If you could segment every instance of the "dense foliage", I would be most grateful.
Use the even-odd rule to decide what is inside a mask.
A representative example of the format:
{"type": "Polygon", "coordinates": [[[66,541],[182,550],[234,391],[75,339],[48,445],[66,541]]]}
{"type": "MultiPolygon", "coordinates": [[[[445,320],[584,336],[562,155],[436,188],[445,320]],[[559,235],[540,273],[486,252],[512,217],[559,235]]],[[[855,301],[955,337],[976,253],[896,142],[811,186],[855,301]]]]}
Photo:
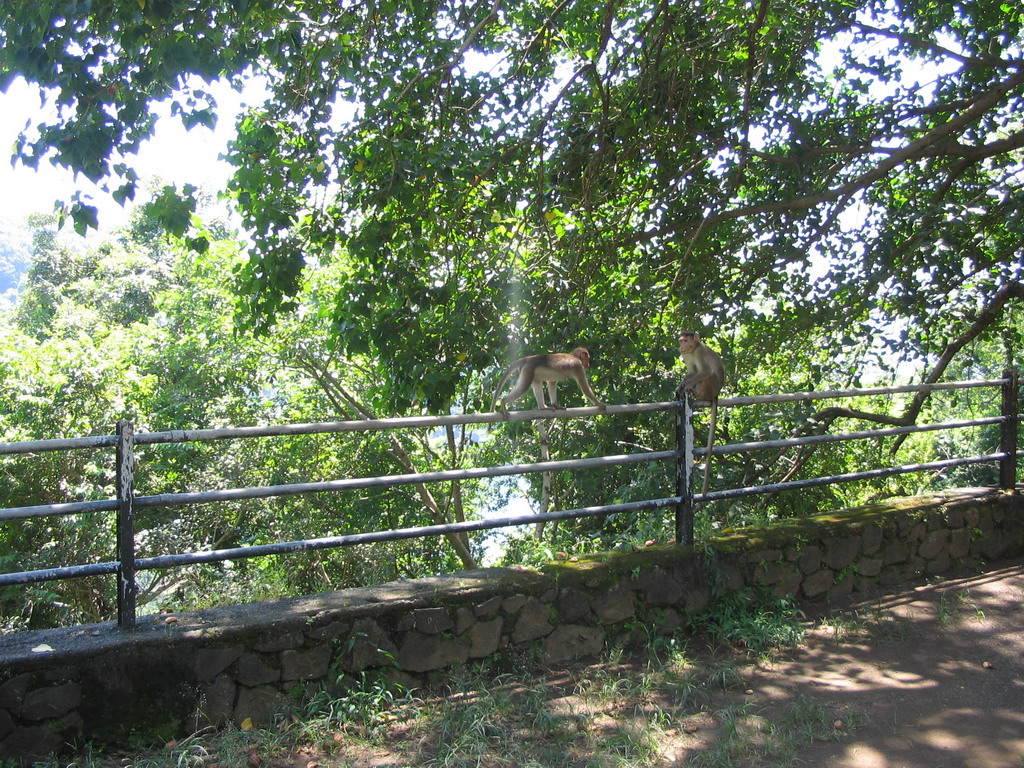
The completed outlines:
{"type": "MultiPolygon", "coordinates": [[[[118,419],[132,418],[137,433],[192,427],[337,420],[354,414],[331,399],[342,387],[351,390],[354,401],[372,390],[373,371],[363,367],[326,386],[303,357],[328,337],[315,315],[318,287],[310,283],[302,298],[311,318],[281,323],[273,336],[259,339],[235,333],[231,297],[221,277],[239,257],[234,243],[217,239],[204,255],[197,258],[151,237],[151,222],[141,216],[118,238],[85,250],[72,249],[45,218],[38,218],[32,261],[13,309],[0,313],[0,441],[34,440],[64,435],[111,434],[118,419]]],[[[291,438],[140,447],[135,477],[138,495],[265,485],[435,469],[460,459],[414,436],[399,446],[352,436],[291,438]]],[[[142,510],[138,517],[140,556],[197,551],[426,524],[453,514],[450,491],[436,490],[433,508],[406,492],[323,494],[298,498],[142,510]]],[[[471,565],[480,545],[462,561],[440,541],[425,540],[303,557],[247,561],[202,569],[179,569],[144,573],[142,606],[198,606],[414,576],[471,565]]],[[[0,457],[0,508],[112,497],[115,478],[112,451],[97,450],[0,457]]],[[[112,515],[84,514],[6,522],[0,528],[0,564],[5,572],[112,560],[114,543],[112,515]]],[[[111,579],[75,579],[34,587],[0,588],[0,616],[22,616],[34,626],[111,617],[115,587],[111,579]]],[[[470,484],[461,490],[465,505],[475,505],[477,491],[470,484]]]]}
{"type": "MultiPolygon", "coordinates": [[[[28,125],[13,153],[21,163],[55,162],[98,182],[119,200],[133,200],[140,185],[130,155],[153,130],[153,104],[164,99],[186,126],[209,126],[219,115],[212,82],[266,82],[266,102],[240,116],[227,157],[236,170],[227,193],[245,230],[238,248],[193,216],[202,198],[194,186],[156,193],[131,244],[81,255],[40,240],[0,363],[9,367],[7,440],[35,433],[45,418],[69,435],[131,413],[153,428],[484,409],[497,368],[521,353],[589,346],[595,390],[609,404],[669,399],[674,388],[676,331],[700,330],[726,358],[729,395],[823,388],[947,374],[992,375],[1016,361],[1023,327],[1015,311],[1024,296],[1024,122],[1023,9],[1001,0],[965,3],[897,2],[608,2],[261,0],[48,0],[6,4],[0,12],[0,88],[19,76],[38,84],[56,109],[28,125]],[[155,244],[166,231],[194,255],[166,257],[155,244]]],[[[359,471],[461,466],[474,449],[496,462],[537,458],[533,434],[520,425],[474,447],[464,435],[437,445],[392,443],[328,459],[359,471]]],[[[640,417],[632,422],[561,423],[551,438],[555,457],[617,453],[623,446],[659,449],[671,438],[663,423],[640,417]]],[[[655,468],[556,478],[552,506],[568,507],[660,495],[672,480],[655,468]]],[[[890,447],[782,458],[729,457],[718,469],[730,486],[775,480],[795,469],[810,472],[884,461],[890,447]]],[[[296,473],[313,448],[286,464],[196,450],[167,457],[153,487],[248,472],[296,473]]],[[[732,506],[703,518],[731,523],[865,497],[860,487],[732,506]]],[[[721,427],[730,438],[789,435],[813,422],[797,411],[726,414],[721,427]]],[[[579,548],[661,533],[663,525],[611,518],[562,532],[579,548]]],[[[445,498],[404,499],[390,510],[393,519],[453,520],[472,512],[472,501],[453,488],[445,498]]],[[[237,540],[239,527],[200,517],[162,522],[171,538],[187,528],[193,541],[237,540]]],[[[99,222],[91,200],[67,199],[65,212],[81,232],[99,222]]],[[[913,421],[936,405],[903,401],[871,405],[913,421]]],[[[355,499],[351,512],[387,518],[387,508],[355,499]]],[[[462,564],[474,561],[471,542],[449,541],[462,564]]],[[[932,453],[934,445],[910,440],[901,451],[932,453]]],[[[270,535],[272,513],[267,520],[246,535],[270,535]]]]}
{"type": "MultiPolygon", "coordinates": [[[[230,188],[253,243],[237,276],[248,324],[264,328],[293,303],[302,275],[346,251],[352,257],[331,309],[342,353],[379,356],[396,386],[394,407],[414,401],[444,409],[464,377],[515,350],[590,341],[597,356],[648,371],[669,359],[666,337],[680,324],[713,326],[737,355],[736,373],[745,377],[760,364],[751,351],[775,349],[796,335],[831,349],[877,335],[910,358],[935,351],[963,315],[1021,276],[1021,176],[1024,11],[1000,0],[960,4],[905,2],[716,2],[674,6],[655,2],[495,3],[462,1],[368,3],[162,0],[82,3],[11,4],[2,12],[0,85],[19,74],[46,87],[60,112],[26,132],[15,154],[29,164],[48,159],[106,183],[116,196],[131,198],[136,182],[127,156],[153,129],[152,101],[166,98],[187,126],[215,121],[217,107],[204,83],[214,78],[267,77],[268,101],[240,118],[228,158],[238,167],[230,188]]],[[[768,361],[814,371],[807,353],[782,350],[768,361]]],[[[84,225],[96,214],[85,201],[74,201],[69,213],[84,225]]],[[[188,226],[170,197],[164,212],[178,230],[188,226]]]]}

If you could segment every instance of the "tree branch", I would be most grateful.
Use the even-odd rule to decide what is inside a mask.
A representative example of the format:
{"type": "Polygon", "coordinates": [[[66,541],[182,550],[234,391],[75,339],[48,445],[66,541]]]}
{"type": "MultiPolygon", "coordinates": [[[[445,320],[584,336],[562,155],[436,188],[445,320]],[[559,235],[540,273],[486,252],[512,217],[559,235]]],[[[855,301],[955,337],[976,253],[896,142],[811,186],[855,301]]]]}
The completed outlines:
{"type": "Polygon", "coordinates": [[[458,64],[475,41],[482,29],[496,18],[497,13],[501,6],[503,0],[495,0],[487,16],[482,20],[466,35],[460,48],[452,59],[444,64],[439,65],[430,70],[418,72],[406,85],[398,96],[398,101],[403,100],[418,82],[440,72],[450,73],[458,64]]]}
{"type": "Polygon", "coordinates": [[[855,21],[852,26],[856,27],[864,32],[881,36],[904,43],[913,48],[924,51],[928,51],[960,62],[968,66],[984,66],[1000,68],[1019,68],[1024,62],[1020,59],[1004,59],[993,56],[978,57],[965,55],[943,46],[931,40],[901,33],[890,29],[884,29],[860,22],[855,21]]]}
{"type": "MultiPolygon", "coordinates": [[[[889,155],[872,169],[841,185],[811,195],[736,208],[718,213],[706,219],[691,219],[641,233],[620,244],[629,245],[678,234],[681,230],[707,226],[766,213],[794,212],[804,210],[851,195],[886,177],[894,169],[913,160],[942,153],[944,147],[963,146],[945,140],[963,131],[996,105],[1010,92],[1024,85],[1024,70],[1021,70],[976,97],[971,104],[960,113],[904,147],[897,149],[871,148],[871,152],[883,152],[889,155]]],[[[973,150],[980,153],[987,150],[994,154],[1017,146],[1015,142],[1024,142],[1024,137],[1016,135],[973,150]]]]}
{"type": "MultiPolygon", "coordinates": [[[[1024,284],[1017,282],[1011,282],[999,290],[977,316],[971,326],[960,336],[949,342],[924,383],[931,384],[938,381],[956,354],[988,328],[998,317],[1007,303],[1013,299],[1024,300],[1024,284]]],[[[913,399],[904,416],[908,424],[914,424],[929,394],[928,392],[918,392],[913,399]]],[[[901,435],[896,439],[890,453],[894,455],[907,436],[901,435]]]]}
{"type": "MultiPolygon", "coordinates": [[[[296,364],[316,381],[329,400],[339,406],[343,403],[366,419],[376,418],[373,411],[345,389],[343,385],[327,371],[321,368],[316,361],[303,352],[299,350],[296,355],[296,364]]],[[[437,524],[449,524],[454,521],[444,511],[426,483],[415,484],[420,502],[437,524]]],[[[412,458],[398,439],[390,431],[386,437],[391,446],[386,452],[389,457],[408,474],[419,474],[412,458]]],[[[444,535],[466,568],[471,569],[476,568],[477,564],[468,544],[466,534],[452,533],[444,535]]]]}
{"type": "MultiPolygon", "coordinates": [[[[923,383],[932,384],[939,380],[949,364],[960,351],[995,322],[1009,301],[1015,299],[1024,301],[1024,284],[1012,281],[999,290],[978,314],[969,328],[947,344],[935,365],[923,383]]],[[[873,413],[845,407],[827,407],[808,417],[804,424],[793,432],[792,437],[824,434],[838,418],[851,418],[892,426],[914,426],[930,392],[917,392],[902,416],[873,413]]],[[[817,445],[807,445],[800,448],[790,468],[778,482],[788,482],[806,463],[817,449],[817,445]]],[[[890,455],[895,455],[907,435],[899,435],[890,451],[890,455]]]]}

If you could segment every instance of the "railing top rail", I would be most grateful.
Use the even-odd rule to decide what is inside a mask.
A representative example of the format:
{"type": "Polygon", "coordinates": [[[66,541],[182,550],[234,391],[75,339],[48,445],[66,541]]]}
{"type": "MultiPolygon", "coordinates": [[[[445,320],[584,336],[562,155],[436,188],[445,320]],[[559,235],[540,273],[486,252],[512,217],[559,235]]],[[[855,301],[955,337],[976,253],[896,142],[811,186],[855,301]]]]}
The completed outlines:
{"type": "Polygon", "coordinates": [[[117,445],[117,435],[101,435],[84,437],[45,439],[27,441],[0,443],[0,455],[10,455],[75,450],[94,448],[109,448],[117,445]]]}
{"type": "MultiPolygon", "coordinates": [[[[269,437],[346,432],[380,431],[402,428],[424,428],[473,424],[529,421],[539,419],[579,418],[596,415],[613,415],[671,410],[677,407],[676,401],[620,405],[609,405],[604,411],[592,406],[556,410],[529,410],[511,411],[507,416],[497,413],[418,416],[277,425],[267,425],[153,432],[137,432],[134,437],[134,445],[211,441],[242,438],[269,437]]],[[[76,438],[63,438],[18,442],[0,443],[0,455],[18,454],[116,446],[117,435],[76,438]]]]}
{"type": "Polygon", "coordinates": [[[882,387],[836,390],[796,392],[757,396],[729,398],[720,398],[719,405],[734,406],[843,398],[928,391],[935,391],[1002,386],[1006,379],[992,379],[955,382],[945,382],[929,384],[917,384],[882,387]]]}
{"type": "MultiPolygon", "coordinates": [[[[403,428],[419,428],[553,419],[576,418],[598,415],[616,415],[673,410],[679,407],[679,400],[638,404],[608,405],[605,411],[590,406],[557,410],[523,410],[510,412],[507,416],[495,413],[400,417],[282,425],[268,425],[135,433],[135,445],[209,441],[258,437],[278,437],[295,435],[374,431],[403,428]]],[[[1000,386],[1004,383],[1003,379],[969,381],[839,390],[813,391],[720,399],[721,406],[738,406],[926,391],[933,391],[1000,386]]],[[[99,435],[95,436],[0,443],[0,455],[9,455],[110,447],[117,445],[117,435],[99,435]]]]}
{"type": "Polygon", "coordinates": [[[607,467],[651,462],[677,457],[677,450],[662,451],[529,463],[511,464],[489,467],[479,467],[395,475],[341,479],[258,487],[140,496],[133,498],[136,508],[196,504],[297,495],[301,494],[371,488],[383,488],[429,482],[474,480],[542,472],[607,467]]]}
{"type": "Polygon", "coordinates": [[[581,418],[586,416],[624,414],[668,410],[677,407],[674,402],[622,405],[610,405],[604,410],[591,406],[556,410],[529,410],[511,411],[507,416],[497,413],[397,417],[271,426],[233,427],[214,429],[186,430],[136,434],[136,444],[152,444],[174,442],[209,441],[225,439],[348,432],[382,431],[401,428],[421,428],[528,421],[539,419],[566,418],[581,418]]]}

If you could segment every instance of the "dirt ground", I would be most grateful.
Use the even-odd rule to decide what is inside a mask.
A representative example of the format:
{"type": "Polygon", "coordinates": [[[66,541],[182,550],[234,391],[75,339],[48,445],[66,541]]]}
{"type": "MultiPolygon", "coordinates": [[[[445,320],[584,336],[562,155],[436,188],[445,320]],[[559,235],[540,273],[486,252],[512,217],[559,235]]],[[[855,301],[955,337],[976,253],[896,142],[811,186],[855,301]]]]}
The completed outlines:
{"type": "Polygon", "coordinates": [[[799,755],[806,765],[834,768],[1014,768],[1024,764],[1024,561],[1003,564],[980,574],[951,578],[868,601],[853,602],[830,614],[809,635],[803,647],[790,658],[753,671],[748,681],[758,699],[783,701],[801,693],[843,705],[866,715],[866,723],[841,742],[819,742],[799,755]],[[857,631],[867,624],[874,631],[857,631]]]}

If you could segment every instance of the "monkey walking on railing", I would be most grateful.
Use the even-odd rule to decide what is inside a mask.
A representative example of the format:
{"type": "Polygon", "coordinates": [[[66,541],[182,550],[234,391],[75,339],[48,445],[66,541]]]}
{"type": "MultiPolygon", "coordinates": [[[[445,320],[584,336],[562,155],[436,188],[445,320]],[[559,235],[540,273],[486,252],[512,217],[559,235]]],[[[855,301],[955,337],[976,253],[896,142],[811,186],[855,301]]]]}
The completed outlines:
{"type": "MultiPolygon", "coordinates": [[[[538,409],[549,410],[562,408],[557,401],[557,382],[570,378],[574,379],[582,392],[592,404],[603,410],[607,407],[595,395],[588,382],[586,372],[590,366],[590,354],[586,348],[577,347],[570,353],[552,353],[527,356],[515,360],[503,373],[495,389],[491,407],[493,412],[500,394],[511,375],[518,370],[519,376],[516,384],[511,392],[501,399],[500,411],[508,418],[507,406],[525,393],[527,389],[532,388],[538,409]],[[545,405],[544,394],[546,388],[550,405],[545,405]]],[[[542,489],[539,513],[548,512],[552,479],[551,472],[543,472],[542,489]]],[[[542,422],[538,422],[537,427],[540,438],[540,458],[543,463],[549,461],[548,441],[549,428],[542,422]]],[[[538,522],[535,527],[535,534],[539,538],[543,535],[544,522],[538,522]]]]}
{"type": "Polygon", "coordinates": [[[586,371],[590,366],[590,354],[586,348],[578,347],[570,353],[553,353],[533,355],[519,358],[505,370],[495,390],[491,408],[493,412],[499,396],[509,377],[519,369],[519,377],[515,386],[510,393],[501,399],[500,410],[503,414],[508,415],[507,406],[525,393],[527,389],[532,388],[538,409],[546,410],[563,408],[557,401],[557,382],[570,378],[574,378],[581,391],[593,405],[603,410],[607,407],[596,396],[588,383],[586,371]],[[544,394],[545,386],[550,404],[545,405],[544,394]]]}
{"type": "Polygon", "coordinates": [[[682,332],[678,339],[680,356],[686,364],[687,371],[676,390],[679,397],[690,391],[697,399],[710,401],[711,407],[702,491],[705,495],[708,490],[714,433],[717,417],[718,398],[725,380],[725,371],[721,356],[702,342],[697,332],[682,332]]]}

